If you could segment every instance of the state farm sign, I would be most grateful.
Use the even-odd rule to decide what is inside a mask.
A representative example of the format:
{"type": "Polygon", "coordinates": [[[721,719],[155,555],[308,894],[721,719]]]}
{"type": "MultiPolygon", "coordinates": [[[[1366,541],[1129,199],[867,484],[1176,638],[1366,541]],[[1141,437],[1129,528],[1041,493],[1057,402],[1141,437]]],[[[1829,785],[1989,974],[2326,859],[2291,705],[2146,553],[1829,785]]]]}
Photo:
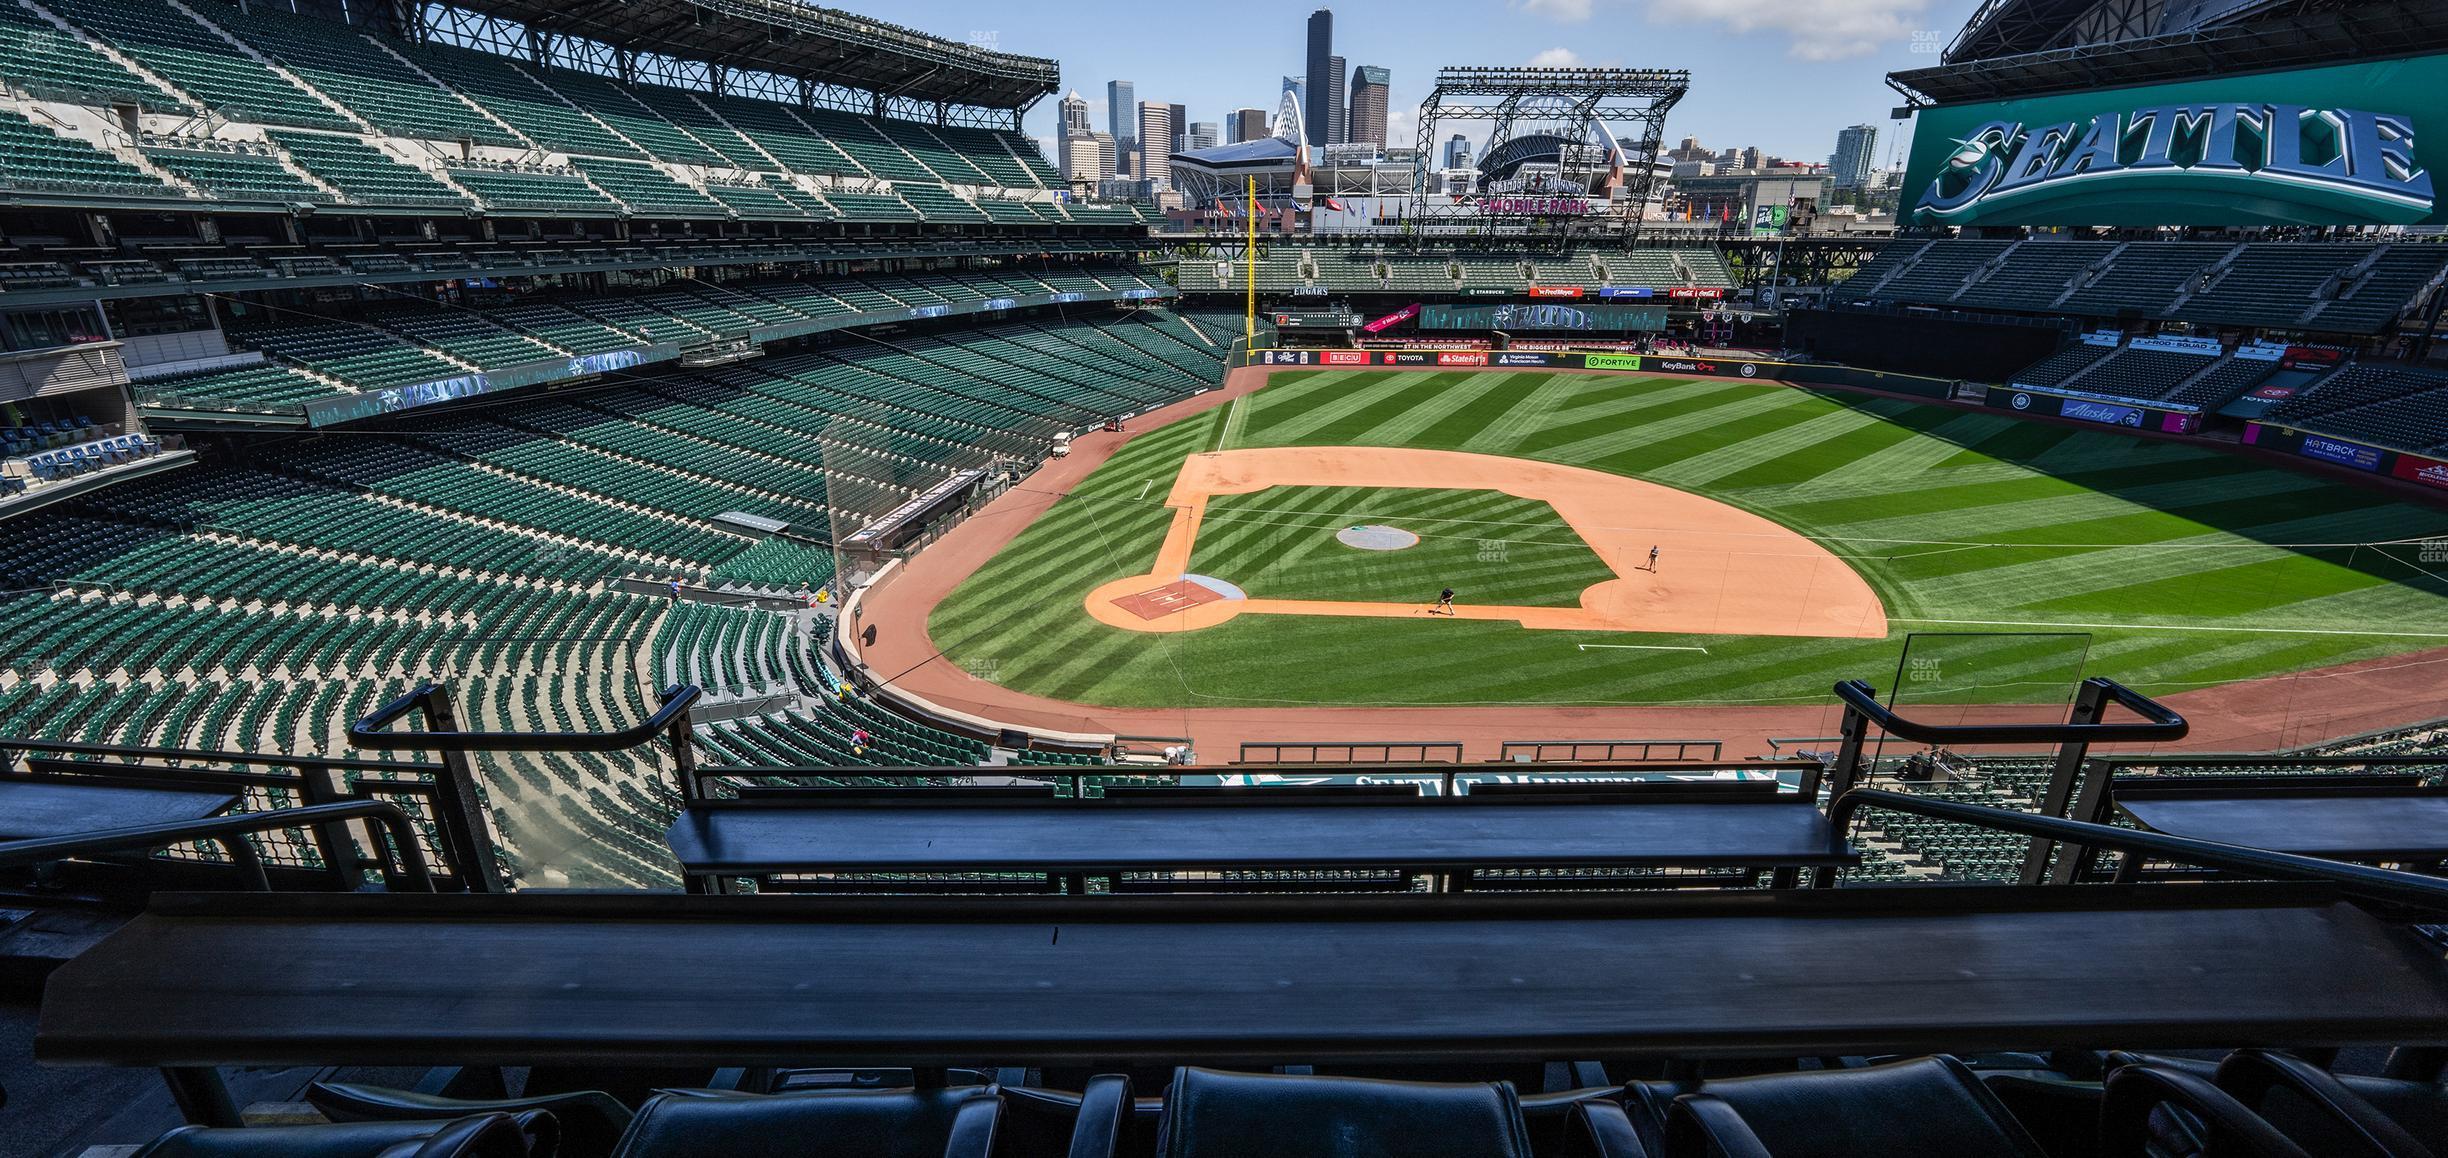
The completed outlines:
{"type": "Polygon", "coordinates": [[[1488,355],[1483,352],[1445,352],[1438,355],[1438,364],[1444,366],[1484,366],[1488,364],[1488,355]]]}

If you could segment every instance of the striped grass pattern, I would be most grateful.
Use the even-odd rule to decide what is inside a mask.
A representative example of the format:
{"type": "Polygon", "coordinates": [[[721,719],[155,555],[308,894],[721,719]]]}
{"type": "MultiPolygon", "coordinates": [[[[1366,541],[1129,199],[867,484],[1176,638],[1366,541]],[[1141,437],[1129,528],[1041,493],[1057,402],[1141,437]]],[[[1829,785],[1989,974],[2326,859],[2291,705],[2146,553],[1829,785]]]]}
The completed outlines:
{"type": "MultiPolygon", "coordinates": [[[[1941,698],[2025,702],[2069,673],[2069,649],[2094,671],[2157,694],[2448,645],[2448,565],[2425,561],[2422,539],[2448,538],[2448,513],[2205,448],[1922,405],[1752,383],[1502,372],[1317,372],[1279,373],[1263,392],[1131,442],[938,607],[930,626],[936,643],[965,667],[991,661],[998,681],[1037,695],[1117,706],[1820,703],[1840,677],[1890,682],[1910,632],[2023,633],[2076,639],[1952,646],[1941,698]],[[1182,635],[1149,635],[1096,625],[1080,608],[1089,589],[1147,568],[1170,520],[1161,499],[1185,457],[1217,446],[1230,413],[1232,447],[1378,445],[1468,450],[1587,466],[1690,490],[1754,511],[1819,540],[1862,571],[1884,599],[1895,630],[1886,641],[1529,631],[1504,623],[1257,616],[1182,635]],[[1708,647],[1700,652],[1580,650],[1580,642],[1708,647]]],[[[1303,524],[1200,545],[1199,565],[1237,583],[1311,581],[1300,565],[1272,572],[1263,560],[1297,550],[1320,530],[1303,524]]],[[[1370,493],[1351,522],[1395,522],[1370,493]]]]}
{"type": "Polygon", "coordinates": [[[1433,604],[1441,588],[1452,587],[1462,601],[1491,605],[1573,607],[1585,588],[1615,577],[1548,504],[1486,490],[1326,487],[1274,487],[1248,494],[1217,496],[1209,501],[1191,562],[1191,571],[1232,582],[1256,598],[1433,604]],[[1360,550],[1341,544],[1336,533],[1359,524],[1387,525],[1419,535],[1418,545],[1397,551],[1360,550]]]}

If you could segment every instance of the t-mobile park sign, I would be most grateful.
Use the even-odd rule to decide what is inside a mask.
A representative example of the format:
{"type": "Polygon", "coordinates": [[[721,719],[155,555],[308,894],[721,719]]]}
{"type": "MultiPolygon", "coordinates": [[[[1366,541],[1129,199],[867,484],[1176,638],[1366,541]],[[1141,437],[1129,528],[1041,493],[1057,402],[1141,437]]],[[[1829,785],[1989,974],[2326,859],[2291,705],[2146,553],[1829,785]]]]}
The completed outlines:
{"type": "Polygon", "coordinates": [[[1485,215],[1516,216],[1562,216],[1587,215],[1593,211],[1592,204],[1587,198],[1544,196],[1486,196],[1478,199],[1476,205],[1478,212],[1485,215]]]}

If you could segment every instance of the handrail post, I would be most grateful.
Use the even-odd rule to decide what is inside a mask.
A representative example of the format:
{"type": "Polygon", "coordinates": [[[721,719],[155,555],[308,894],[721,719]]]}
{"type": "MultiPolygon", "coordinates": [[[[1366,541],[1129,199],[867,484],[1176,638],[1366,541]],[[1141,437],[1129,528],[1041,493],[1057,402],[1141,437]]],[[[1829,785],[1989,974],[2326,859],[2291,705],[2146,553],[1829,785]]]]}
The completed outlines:
{"type": "MultiPolygon", "coordinates": [[[[2086,760],[2075,788],[2068,818],[2096,824],[2108,824],[2111,787],[2115,766],[2107,760],[2086,760]]],[[[2049,877],[2050,883],[2071,884],[2088,874],[2099,850],[2084,848],[2061,854],[2049,877]]],[[[2119,874],[2139,867],[2139,858],[2127,853],[2119,874]]]]}
{"type": "MultiPolygon", "coordinates": [[[[698,780],[693,741],[693,723],[690,705],[683,704],[666,729],[673,760],[675,773],[684,805],[702,800],[702,789],[698,780]]],[[[667,705],[679,697],[680,688],[676,685],[662,692],[661,699],[667,705]]]]}
{"type": "MultiPolygon", "coordinates": [[[[473,762],[466,749],[441,744],[442,774],[436,778],[434,806],[444,821],[442,829],[453,859],[460,865],[464,887],[472,893],[496,893],[506,891],[496,869],[497,857],[479,794],[473,762]]],[[[421,685],[414,694],[428,732],[449,733],[461,730],[450,696],[446,687],[430,682],[421,685]]]]}
{"type": "Polygon", "coordinates": [[[1827,782],[1831,800],[1841,798],[1854,789],[1861,778],[1860,768],[1869,722],[1867,715],[1848,703],[1840,725],[1841,744],[1834,764],[1827,772],[1827,782]]]}
{"type": "MultiPolygon", "coordinates": [[[[312,830],[316,844],[339,889],[353,891],[362,885],[362,866],[358,857],[355,834],[344,821],[314,826],[312,830]]],[[[307,806],[339,802],[347,798],[338,775],[325,765],[311,765],[300,769],[300,789],[307,806]]]]}
{"type": "MultiPolygon", "coordinates": [[[[2062,741],[2039,810],[2044,816],[2063,817],[2075,793],[2076,782],[2088,755],[2088,740],[2077,737],[2062,741]]],[[[2108,697],[2107,685],[2095,677],[2080,684],[2067,721],[2072,726],[2096,725],[2103,717],[2108,697]]],[[[2030,841],[2020,874],[2020,884],[2037,885],[2050,876],[2050,856],[2055,844],[2046,838],[2034,836],[2030,841]]],[[[2069,846],[2060,853],[2061,860],[2075,860],[2085,854],[2081,848],[2069,846]]]]}

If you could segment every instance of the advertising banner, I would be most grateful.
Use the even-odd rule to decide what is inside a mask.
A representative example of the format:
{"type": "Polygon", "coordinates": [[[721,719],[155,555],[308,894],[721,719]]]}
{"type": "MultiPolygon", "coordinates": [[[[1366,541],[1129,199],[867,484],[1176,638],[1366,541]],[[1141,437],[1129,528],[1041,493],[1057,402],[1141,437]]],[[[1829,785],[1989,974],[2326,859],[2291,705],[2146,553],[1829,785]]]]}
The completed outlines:
{"type": "Polygon", "coordinates": [[[1426,330],[1473,330],[1554,331],[1616,333],[1663,330],[1667,311],[1661,306],[1595,303],[1587,304],[1527,303],[1488,306],[1429,304],[1422,307],[1421,327],[1426,330]]]}
{"type": "Polygon", "coordinates": [[[1584,293],[1583,288],[1572,286],[1545,286],[1533,285],[1528,288],[1528,296],[1535,298],[1552,298],[1575,299],[1581,298],[1584,293]]]}
{"type": "Polygon", "coordinates": [[[1600,298],[1606,300],[1625,298],[1645,299],[1653,296],[1655,292],[1652,287],[1622,287],[1611,286],[1602,288],[1597,292],[1600,298]]]}
{"type": "Polygon", "coordinates": [[[2302,455],[2366,471],[2377,471],[2382,452],[2375,448],[2315,435],[2307,435],[2299,449],[2302,455]]]}
{"type": "Polygon", "coordinates": [[[1275,325],[1281,329],[1347,329],[1359,327],[1364,320],[1358,315],[1350,313],[1278,312],[1270,315],[1275,325]]]}
{"type": "Polygon", "coordinates": [[[1642,355],[1610,354],[1588,354],[1583,356],[1583,365],[1585,369],[1600,370],[1637,371],[1642,370],[1642,355]]]}
{"type": "Polygon", "coordinates": [[[2339,348],[2315,346],[2288,346],[2279,360],[2282,369],[2324,370],[2333,367],[2343,361],[2345,352],[2339,348]]]}
{"type": "Polygon", "coordinates": [[[1720,287],[1675,286],[1669,288],[1668,297],[1676,299],[1718,300],[1723,298],[1725,291],[1720,287]]]}
{"type": "Polygon", "coordinates": [[[1362,366],[1370,364],[1371,359],[1366,351],[1348,350],[1321,351],[1320,364],[1334,366],[1362,366]]]}
{"type": "Polygon", "coordinates": [[[1419,303],[1413,303],[1399,310],[1369,322],[1361,328],[1366,332],[1371,334],[1380,333],[1415,317],[1419,314],[1422,307],[1419,303]]]}
{"type": "Polygon", "coordinates": [[[2218,356],[2224,352],[2224,345],[2214,338],[2179,335],[2158,335],[2134,339],[2129,345],[2131,349],[2210,356],[2218,356]]]}
{"type": "Polygon", "coordinates": [[[2409,454],[2400,454],[2392,466],[2391,473],[2393,477],[2441,489],[2448,490],[2448,462],[2409,454]]]}
{"type": "Polygon", "coordinates": [[[1532,351],[1505,351],[1493,354],[1490,365],[1504,367],[1551,367],[1557,365],[1558,361],[1554,356],[1544,353],[1532,351]]]}
{"type": "Polygon", "coordinates": [[[2073,399],[2064,399],[2058,413],[2063,417],[2105,424],[2139,428],[2143,425],[2144,411],[2139,408],[2073,399]]]}
{"type": "Polygon", "coordinates": [[[2436,198],[2434,174],[2448,164],[2448,56],[2437,55],[1924,109],[1917,116],[1903,193],[1904,217],[1914,225],[2218,226],[2443,224],[2448,215],[2436,198]]]}
{"type": "Polygon", "coordinates": [[[1466,351],[1448,351],[1437,354],[1437,364],[1441,366],[1487,366],[1490,358],[1486,352],[1466,351]]]}
{"type": "Polygon", "coordinates": [[[309,426],[317,428],[539,383],[574,379],[678,358],[680,349],[673,342],[656,344],[543,361],[439,380],[309,401],[302,406],[309,426]]]}

